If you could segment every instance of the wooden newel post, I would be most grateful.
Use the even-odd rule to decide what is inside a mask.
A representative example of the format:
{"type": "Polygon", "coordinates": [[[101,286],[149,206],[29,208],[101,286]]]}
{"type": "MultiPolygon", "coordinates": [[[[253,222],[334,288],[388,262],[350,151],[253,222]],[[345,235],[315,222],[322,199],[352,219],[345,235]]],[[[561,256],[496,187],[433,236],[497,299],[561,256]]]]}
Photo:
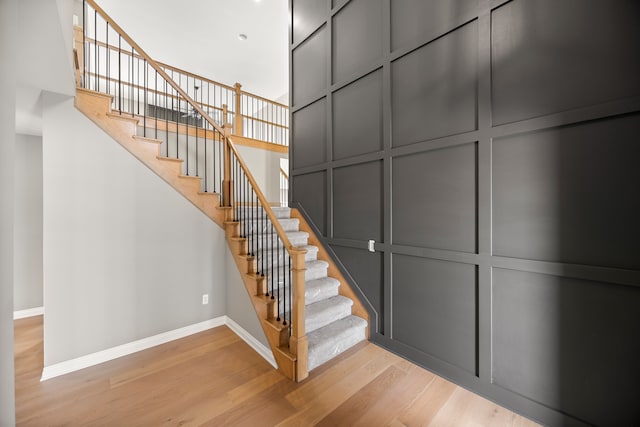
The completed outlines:
{"type": "Polygon", "coordinates": [[[223,168],[224,168],[223,173],[224,175],[222,189],[223,196],[224,206],[232,206],[231,193],[232,184],[231,177],[231,151],[229,147],[228,137],[230,136],[231,132],[231,125],[228,123],[223,123],[223,129],[224,133],[223,148],[224,163],[223,168]]]}
{"type": "Polygon", "coordinates": [[[305,256],[306,250],[300,250],[293,247],[291,251],[292,267],[292,287],[293,291],[292,302],[292,314],[291,323],[292,331],[290,339],[290,349],[292,353],[296,355],[296,364],[295,381],[301,381],[308,377],[308,341],[305,328],[305,273],[306,269],[305,256]]]}
{"type": "Polygon", "coordinates": [[[83,33],[83,29],[78,26],[74,26],[73,30],[74,38],[74,57],[76,69],[76,87],[82,87],[83,83],[82,80],[82,76],[84,72],[84,56],[83,33]]]}
{"type": "Polygon", "coordinates": [[[239,83],[234,84],[236,100],[235,98],[235,113],[234,128],[233,132],[235,135],[242,136],[243,134],[243,119],[241,107],[242,103],[242,93],[241,89],[242,85],[239,83]]]}
{"type": "Polygon", "coordinates": [[[222,104],[222,121],[223,125],[229,123],[228,116],[228,107],[226,104],[222,104]]]}

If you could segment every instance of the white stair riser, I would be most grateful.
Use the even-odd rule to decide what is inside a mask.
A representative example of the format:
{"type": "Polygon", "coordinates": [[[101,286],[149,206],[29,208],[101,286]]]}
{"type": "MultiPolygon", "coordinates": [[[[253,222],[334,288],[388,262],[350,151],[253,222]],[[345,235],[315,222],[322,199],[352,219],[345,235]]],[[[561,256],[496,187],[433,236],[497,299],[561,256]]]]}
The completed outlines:
{"type": "Polygon", "coordinates": [[[311,304],[339,295],[339,283],[337,280],[330,278],[325,278],[320,280],[308,281],[307,280],[305,292],[305,304],[311,304]]]}
{"type": "Polygon", "coordinates": [[[333,342],[322,345],[309,349],[308,358],[308,368],[310,371],[335,357],[362,341],[366,339],[366,327],[358,327],[356,328],[351,328],[347,333],[343,333],[344,336],[333,342]]]}

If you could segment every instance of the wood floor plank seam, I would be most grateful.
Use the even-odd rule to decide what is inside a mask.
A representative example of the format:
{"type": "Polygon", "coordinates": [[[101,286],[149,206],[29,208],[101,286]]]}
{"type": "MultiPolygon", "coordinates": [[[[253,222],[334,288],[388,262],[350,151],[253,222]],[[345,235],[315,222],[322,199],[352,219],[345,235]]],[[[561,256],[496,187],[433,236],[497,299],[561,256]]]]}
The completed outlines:
{"type": "Polygon", "coordinates": [[[227,326],[221,326],[40,383],[43,360],[42,316],[36,319],[15,320],[16,412],[17,426],[141,426],[275,426],[348,425],[408,427],[419,426],[484,426],[531,427],[537,424],[466,390],[369,342],[365,342],[349,350],[327,365],[319,368],[302,383],[292,382],[277,371],[227,326]]]}

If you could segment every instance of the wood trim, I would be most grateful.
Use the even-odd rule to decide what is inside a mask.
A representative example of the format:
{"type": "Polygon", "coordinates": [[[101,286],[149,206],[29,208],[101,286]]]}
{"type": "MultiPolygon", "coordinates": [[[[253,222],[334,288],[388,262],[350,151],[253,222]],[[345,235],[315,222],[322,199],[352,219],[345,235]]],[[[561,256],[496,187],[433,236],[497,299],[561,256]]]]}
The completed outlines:
{"type": "Polygon", "coordinates": [[[296,253],[306,253],[306,250],[295,247],[291,244],[286,234],[273,211],[271,207],[271,203],[267,201],[267,200],[249,169],[230,138],[229,137],[227,144],[233,153],[244,172],[251,186],[254,190],[259,201],[262,205],[266,213],[273,225],[284,246],[287,250],[292,258],[293,259],[296,253]]]}
{"type": "MultiPolygon", "coordinates": [[[[350,298],[354,303],[352,307],[352,313],[364,319],[370,324],[370,318],[369,313],[346,279],[327,252],[323,244],[310,227],[306,220],[296,208],[291,208],[291,218],[296,218],[300,221],[299,230],[309,233],[308,243],[311,245],[318,247],[318,258],[329,263],[327,272],[329,277],[333,277],[340,281],[339,292],[340,295],[350,298]]],[[[370,336],[370,328],[367,325],[366,335],[368,339],[370,336]]]]}
{"type": "Polygon", "coordinates": [[[181,162],[175,161],[167,161],[161,157],[159,141],[148,138],[136,137],[137,117],[123,116],[111,113],[111,96],[97,92],[76,88],[76,107],[102,129],[188,200],[220,226],[224,228],[224,212],[219,209],[219,195],[215,193],[201,193],[199,180],[181,178],[181,162]]]}
{"type": "MultiPolygon", "coordinates": [[[[241,87],[241,83],[235,83],[234,88],[235,94],[236,96],[234,109],[239,114],[236,117],[240,118],[240,120],[235,120],[234,125],[234,133],[238,135],[243,135],[243,123],[241,111],[242,111],[242,104],[241,87]]],[[[226,122],[226,115],[225,120],[226,122]]]]}
{"type": "MultiPolygon", "coordinates": [[[[146,90],[151,94],[168,98],[172,98],[178,100],[181,98],[171,93],[166,93],[160,90],[156,90],[150,87],[146,88],[138,84],[128,82],[124,81],[119,82],[125,86],[127,86],[137,90],[146,90]]],[[[105,82],[114,83],[118,81],[113,77],[106,78],[108,77],[102,74],[97,74],[93,72],[87,72],[86,74],[88,78],[93,78],[97,76],[100,80],[104,80],[105,82]]],[[[212,105],[205,103],[198,102],[196,101],[199,105],[215,110],[223,112],[223,108],[212,105]]],[[[236,113],[232,111],[228,111],[228,114],[235,116],[236,113]]],[[[289,129],[286,126],[285,129],[289,129]]]]}
{"type": "Polygon", "coordinates": [[[280,173],[288,180],[289,180],[289,177],[286,171],[281,167],[280,169],[280,173]]]}

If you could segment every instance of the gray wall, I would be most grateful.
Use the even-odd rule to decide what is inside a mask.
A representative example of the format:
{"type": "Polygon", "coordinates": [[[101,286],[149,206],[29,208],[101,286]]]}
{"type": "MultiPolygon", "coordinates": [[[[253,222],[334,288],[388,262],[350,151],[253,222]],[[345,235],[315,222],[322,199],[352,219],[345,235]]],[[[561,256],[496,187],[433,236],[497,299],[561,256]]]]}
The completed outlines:
{"type": "Polygon", "coordinates": [[[372,340],[514,410],[550,425],[628,425],[640,423],[640,366],[636,359],[640,351],[640,146],[637,139],[640,132],[640,3],[633,0],[598,1],[585,6],[583,1],[466,0],[291,0],[292,201],[304,209],[367,300],[374,315],[372,340]],[[376,254],[365,251],[368,239],[376,240],[376,254]]]}
{"type": "Polygon", "coordinates": [[[270,346],[262,328],[261,324],[249,295],[244,284],[229,248],[227,246],[226,251],[227,291],[226,292],[226,315],[234,321],[260,342],[269,350],[270,346]]]}
{"type": "Polygon", "coordinates": [[[14,58],[17,46],[15,42],[17,9],[17,1],[3,0],[0,4],[0,58],[3,62],[2,73],[0,73],[0,91],[3,97],[0,107],[0,427],[9,427],[15,425],[15,409],[13,315],[13,204],[15,127],[15,88],[16,74],[11,61],[4,62],[6,58],[14,58]]]}
{"type": "Polygon", "coordinates": [[[288,157],[288,154],[262,149],[245,146],[235,145],[238,151],[247,165],[266,198],[270,202],[279,202],[280,194],[280,159],[288,157]]]}
{"type": "Polygon", "coordinates": [[[14,207],[15,216],[14,221],[14,311],[43,307],[43,284],[42,231],[43,221],[42,202],[43,198],[42,187],[42,136],[16,134],[14,173],[15,180],[14,207]]]}
{"type": "Polygon", "coordinates": [[[72,97],[43,93],[44,259],[44,304],[46,312],[44,327],[44,354],[46,366],[224,315],[226,303],[225,239],[222,229],[213,222],[74,108],[72,97]],[[201,295],[209,293],[209,305],[201,305],[201,295]]]}

